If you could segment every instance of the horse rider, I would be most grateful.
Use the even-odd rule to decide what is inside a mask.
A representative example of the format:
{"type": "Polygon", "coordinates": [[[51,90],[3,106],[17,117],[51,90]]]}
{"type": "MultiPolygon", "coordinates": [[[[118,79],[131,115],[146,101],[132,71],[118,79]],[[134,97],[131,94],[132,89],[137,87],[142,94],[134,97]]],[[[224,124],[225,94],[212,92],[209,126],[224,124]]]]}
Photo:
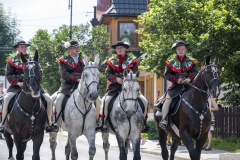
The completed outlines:
{"type": "MultiPolygon", "coordinates": [[[[5,61],[7,62],[5,70],[5,75],[10,85],[5,96],[4,97],[3,105],[2,118],[2,122],[0,128],[0,132],[4,133],[4,124],[6,120],[8,112],[8,107],[9,103],[13,97],[17,94],[21,92],[24,82],[23,77],[24,79],[23,72],[23,67],[24,65],[21,59],[20,54],[22,53],[27,59],[29,56],[27,52],[27,47],[31,46],[31,45],[22,40],[21,40],[16,44],[12,47],[17,50],[16,54],[10,54],[7,60],[5,61]]],[[[40,91],[47,103],[47,112],[48,124],[46,128],[46,132],[51,132],[57,129],[50,126],[50,122],[52,114],[52,100],[49,94],[40,86],[40,91]]]]}
{"type": "Polygon", "coordinates": [[[165,99],[165,101],[162,108],[162,119],[159,123],[159,125],[162,129],[166,129],[167,123],[168,125],[167,117],[172,100],[180,94],[181,94],[184,87],[183,84],[192,82],[197,74],[198,73],[198,69],[196,64],[196,60],[193,59],[185,55],[188,49],[189,44],[186,43],[182,40],[178,40],[177,42],[172,45],[171,49],[175,51],[177,53],[171,56],[170,56],[168,60],[166,61],[165,70],[164,74],[166,79],[171,82],[172,82],[172,84],[168,90],[165,99]]]}
{"type": "Polygon", "coordinates": [[[57,96],[55,101],[54,104],[55,110],[54,108],[55,120],[54,126],[60,127],[59,117],[61,116],[62,110],[62,103],[65,97],[70,97],[71,93],[77,88],[79,83],[81,79],[81,74],[83,71],[85,66],[81,58],[81,53],[79,53],[79,46],[80,46],[78,42],[74,40],[69,41],[71,42],[65,42],[64,46],[68,49],[69,53],[64,55],[63,57],[58,58],[59,66],[60,67],[59,72],[62,80],[61,85],[58,91],[57,92],[57,96]]]}
{"type": "MultiPolygon", "coordinates": [[[[110,82],[110,84],[107,89],[105,96],[101,99],[103,99],[103,102],[101,108],[101,113],[103,114],[99,114],[99,118],[102,123],[101,126],[97,127],[95,131],[108,132],[108,130],[105,124],[106,124],[106,119],[108,115],[108,105],[109,103],[116,93],[119,93],[122,89],[123,77],[123,73],[124,69],[130,70],[131,69],[135,74],[138,70],[138,59],[135,58],[133,54],[127,54],[126,51],[130,46],[125,42],[119,41],[115,44],[111,47],[116,50],[117,54],[117,56],[115,55],[111,55],[113,56],[108,59],[110,60],[106,60],[107,67],[105,72],[106,76],[106,77],[110,82]]],[[[142,132],[147,132],[149,129],[149,125],[148,127],[146,123],[147,119],[147,111],[148,103],[145,97],[141,94],[140,93],[139,97],[144,104],[145,109],[144,116],[144,126],[142,130],[142,132]]]]}

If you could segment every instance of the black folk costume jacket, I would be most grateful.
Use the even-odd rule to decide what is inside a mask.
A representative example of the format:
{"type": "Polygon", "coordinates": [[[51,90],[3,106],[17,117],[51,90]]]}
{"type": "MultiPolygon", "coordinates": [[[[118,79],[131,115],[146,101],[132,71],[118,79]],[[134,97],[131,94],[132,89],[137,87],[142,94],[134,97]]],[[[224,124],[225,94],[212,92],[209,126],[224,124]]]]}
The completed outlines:
{"type": "Polygon", "coordinates": [[[77,88],[78,84],[77,80],[81,78],[81,75],[84,69],[84,65],[85,66],[82,60],[81,59],[81,53],[78,58],[78,62],[77,64],[75,63],[73,58],[68,54],[60,58],[58,58],[58,61],[60,66],[60,70],[59,70],[61,78],[62,78],[62,82],[60,87],[58,91],[59,92],[69,96],[70,94],[71,96],[72,91],[77,88]]]}
{"type": "Polygon", "coordinates": [[[193,59],[186,56],[184,57],[182,61],[181,60],[176,54],[174,54],[166,61],[165,70],[165,74],[164,72],[165,77],[168,81],[172,82],[172,84],[168,90],[168,94],[172,99],[181,93],[183,88],[184,88],[183,84],[178,84],[177,81],[180,78],[187,79],[185,78],[190,78],[192,82],[197,74],[198,74],[198,69],[196,64],[196,60],[193,59]]]}
{"type": "MultiPolygon", "coordinates": [[[[6,61],[7,62],[5,71],[5,75],[7,79],[10,84],[9,89],[8,87],[7,92],[11,92],[18,93],[23,89],[21,87],[16,84],[19,82],[24,82],[23,70],[24,68],[24,63],[22,62],[20,54],[12,53],[14,54],[10,54],[6,61]]],[[[46,92],[40,85],[40,92],[41,94],[46,92]]],[[[27,60],[29,57],[29,55],[27,54],[25,55],[24,55],[27,60]]],[[[40,69],[41,67],[39,63],[40,69]]],[[[41,79],[42,81],[42,76],[41,79]]]]}
{"type": "Polygon", "coordinates": [[[138,66],[137,64],[138,60],[133,54],[129,53],[130,54],[125,54],[125,56],[123,57],[119,55],[113,55],[106,61],[107,67],[105,72],[106,76],[106,77],[110,83],[106,91],[106,94],[110,96],[114,96],[114,95],[122,90],[122,85],[118,83],[117,84],[116,78],[118,77],[122,79],[124,78],[123,76],[123,72],[125,68],[128,71],[132,70],[134,74],[135,73],[138,71],[138,66]]]}

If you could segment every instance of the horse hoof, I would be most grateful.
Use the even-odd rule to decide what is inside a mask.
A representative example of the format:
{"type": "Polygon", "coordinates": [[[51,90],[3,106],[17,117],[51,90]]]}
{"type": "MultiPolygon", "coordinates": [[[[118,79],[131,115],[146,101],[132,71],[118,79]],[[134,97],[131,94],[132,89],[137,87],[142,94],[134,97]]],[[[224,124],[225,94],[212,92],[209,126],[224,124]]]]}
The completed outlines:
{"type": "Polygon", "coordinates": [[[16,160],[12,157],[9,159],[7,160],[16,160]]]}

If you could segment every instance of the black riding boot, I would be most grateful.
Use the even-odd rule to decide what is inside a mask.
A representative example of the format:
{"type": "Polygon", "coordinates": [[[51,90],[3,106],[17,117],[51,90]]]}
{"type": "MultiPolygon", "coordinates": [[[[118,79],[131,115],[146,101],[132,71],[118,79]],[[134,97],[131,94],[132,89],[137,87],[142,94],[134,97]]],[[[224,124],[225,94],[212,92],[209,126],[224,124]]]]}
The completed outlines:
{"type": "Polygon", "coordinates": [[[2,127],[0,127],[0,133],[4,134],[5,129],[2,127]]]}
{"type": "Polygon", "coordinates": [[[141,132],[143,133],[147,133],[148,132],[150,128],[147,124],[147,119],[144,119],[144,125],[141,132]]]}
{"type": "Polygon", "coordinates": [[[53,132],[58,132],[59,130],[59,126],[58,128],[57,124],[53,123],[52,125],[49,125],[45,128],[46,132],[46,133],[53,132]]]}

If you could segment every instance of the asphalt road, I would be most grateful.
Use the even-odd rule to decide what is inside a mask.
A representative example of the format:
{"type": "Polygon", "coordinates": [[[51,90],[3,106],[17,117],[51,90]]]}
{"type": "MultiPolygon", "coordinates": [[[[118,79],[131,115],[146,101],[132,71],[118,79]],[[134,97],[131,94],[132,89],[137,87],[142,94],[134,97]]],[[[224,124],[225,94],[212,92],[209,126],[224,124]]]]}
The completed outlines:
{"type": "MultiPolygon", "coordinates": [[[[49,142],[49,138],[48,134],[45,134],[44,141],[41,147],[40,154],[41,160],[51,160],[51,152],[49,142]]],[[[65,149],[66,140],[66,136],[63,135],[58,137],[57,142],[58,143],[56,151],[56,156],[57,160],[65,160],[64,147],[65,149]]],[[[84,160],[88,160],[88,142],[77,139],[78,155],[79,155],[78,159],[84,160]]],[[[0,140],[0,160],[7,160],[8,156],[8,151],[7,146],[5,140],[0,140]]],[[[119,151],[117,147],[118,146],[111,146],[109,152],[109,160],[115,160],[119,159],[119,151]]],[[[103,160],[105,159],[104,152],[102,146],[103,145],[96,144],[96,153],[94,159],[99,160],[103,160]]],[[[28,141],[27,148],[24,154],[26,160],[31,160],[32,152],[32,141],[28,141]]],[[[161,160],[161,157],[149,154],[143,153],[141,153],[142,160],[161,160]]],[[[129,160],[133,159],[133,154],[132,149],[129,149],[128,158],[129,160]]],[[[14,147],[13,154],[15,158],[16,152],[16,148],[14,147]]],[[[97,138],[96,141],[98,140],[97,138]]]]}

